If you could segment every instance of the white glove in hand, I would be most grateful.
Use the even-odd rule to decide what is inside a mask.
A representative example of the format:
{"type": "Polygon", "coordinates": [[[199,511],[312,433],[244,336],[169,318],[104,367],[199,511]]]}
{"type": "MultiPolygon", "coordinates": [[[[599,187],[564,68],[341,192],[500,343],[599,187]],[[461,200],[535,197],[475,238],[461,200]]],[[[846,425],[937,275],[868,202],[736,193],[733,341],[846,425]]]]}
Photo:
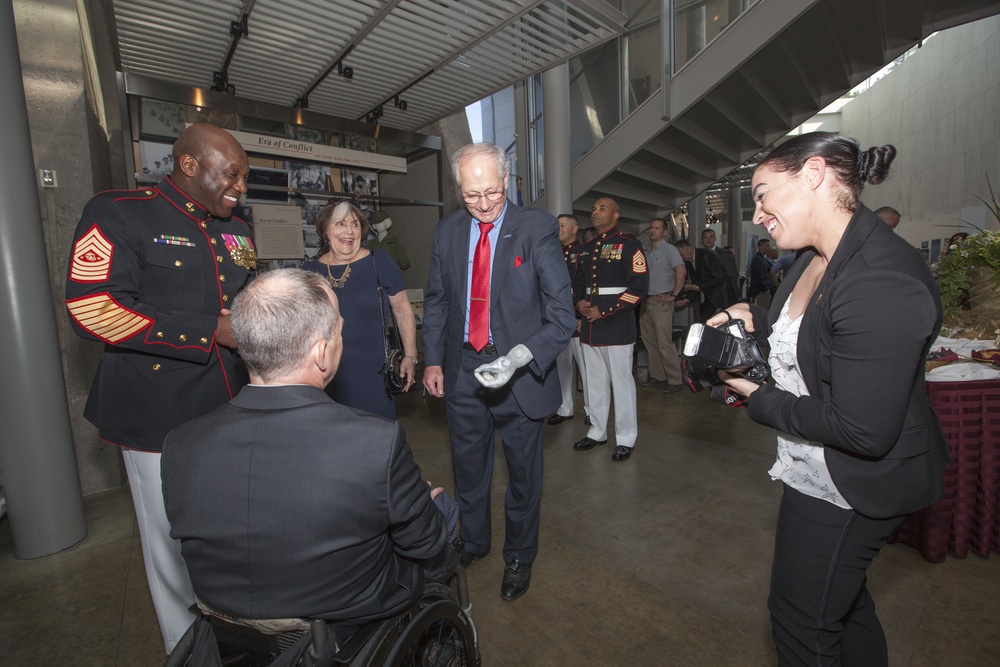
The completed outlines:
{"type": "Polygon", "coordinates": [[[479,367],[474,371],[476,378],[484,387],[492,389],[500,388],[508,382],[516,369],[525,365],[531,361],[533,356],[529,349],[521,343],[510,350],[508,354],[500,357],[494,361],[479,367]]]}

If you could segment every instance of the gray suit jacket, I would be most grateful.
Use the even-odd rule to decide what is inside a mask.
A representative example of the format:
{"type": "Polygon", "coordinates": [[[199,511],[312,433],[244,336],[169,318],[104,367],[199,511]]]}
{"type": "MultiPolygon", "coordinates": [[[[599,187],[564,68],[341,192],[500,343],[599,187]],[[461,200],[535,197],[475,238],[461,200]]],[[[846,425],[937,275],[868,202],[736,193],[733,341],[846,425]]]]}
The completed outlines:
{"type": "Polygon", "coordinates": [[[300,385],[265,387],[249,385],[225,405],[172,431],[166,438],[161,464],[164,498],[172,536],[180,540],[195,592],[208,604],[236,615],[256,619],[306,617],[354,623],[391,616],[409,606],[423,590],[423,573],[418,560],[437,558],[446,547],[445,519],[433,502],[398,423],[338,404],[318,388],[300,385]]]}
{"type": "MultiPolygon", "coordinates": [[[[924,383],[924,359],[940,328],[942,313],[938,289],[921,255],[861,205],[854,215],[802,319],[797,344],[798,362],[810,396],[797,397],[767,384],[752,394],[748,407],[753,420],[825,445],[825,458],[833,480],[851,506],[860,513],[877,519],[908,514],[937,501],[943,493],[943,468],[949,456],[939,421],[930,406],[924,383]]],[[[769,333],[787,298],[816,252],[808,250],[798,259],[776,292],[769,313],[753,305],[755,331],[769,333]]]]}
{"type": "MultiPolygon", "coordinates": [[[[575,319],[566,264],[558,237],[558,225],[555,219],[543,211],[522,208],[508,203],[492,263],[490,303],[490,329],[498,354],[503,355],[518,344],[524,344],[533,354],[532,363],[516,372],[508,385],[523,413],[530,418],[539,419],[553,412],[561,401],[557,374],[550,371],[558,354],[565,349],[575,328],[575,319]]],[[[462,351],[467,305],[467,282],[470,234],[470,214],[464,208],[442,219],[435,229],[422,330],[426,365],[444,367],[446,393],[454,389],[462,351]]]]}

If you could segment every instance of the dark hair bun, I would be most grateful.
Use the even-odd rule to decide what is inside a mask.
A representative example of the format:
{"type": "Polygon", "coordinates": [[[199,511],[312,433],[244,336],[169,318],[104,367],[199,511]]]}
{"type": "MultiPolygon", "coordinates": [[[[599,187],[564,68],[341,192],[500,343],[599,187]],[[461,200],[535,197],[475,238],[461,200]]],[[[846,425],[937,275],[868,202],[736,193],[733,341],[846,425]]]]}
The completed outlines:
{"type": "Polygon", "coordinates": [[[865,151],[859,151],[858,162],[858,171],[863,181],[876,185],[884,181],[888,174],[890,165],[896,154],[896,148],[890,144],[878,147],[872,147],[865,151]]]}

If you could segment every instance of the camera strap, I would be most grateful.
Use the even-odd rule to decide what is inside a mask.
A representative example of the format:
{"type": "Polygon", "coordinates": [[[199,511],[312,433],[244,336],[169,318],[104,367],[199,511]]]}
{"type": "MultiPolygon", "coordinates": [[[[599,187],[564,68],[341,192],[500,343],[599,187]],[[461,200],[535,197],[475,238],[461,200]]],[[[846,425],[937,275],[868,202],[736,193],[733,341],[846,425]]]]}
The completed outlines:
{"type": "Polygon", "coordinates": [[[711,397],[713,401],[720,403],[730,408],[747,408],[747,398],[740,395],[734,392],[726,385],[714,385],[711,391],[711,397]]]}

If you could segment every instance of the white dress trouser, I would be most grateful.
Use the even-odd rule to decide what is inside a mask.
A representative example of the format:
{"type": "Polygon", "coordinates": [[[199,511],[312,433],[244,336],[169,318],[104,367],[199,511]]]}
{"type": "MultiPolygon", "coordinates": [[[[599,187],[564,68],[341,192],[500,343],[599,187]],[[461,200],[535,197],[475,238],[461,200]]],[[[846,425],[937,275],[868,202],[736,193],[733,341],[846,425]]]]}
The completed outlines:
{"type": "Polygon", "coordinates": [[[595,346],[582,344],[584,363],[587,378],[585,388],[592,425],[586,437],[599,441],[607,439],[608,417],[612,395],[614,399],[616,445],[633,448],[637,437],[636,389],[632,369],[634,344],[623,345],[595,346]]]}
{"type": "Polygon", "coordinates": [[[573,337],[564,351],[558,355],[556,361],[562,396],[562,402],[557,412],[558,416],[571,417],[574,413],[574,399],[576,390],[574,359],[580,370],[580,375],[584,390],[584,413],[589,416],[589,405],[587,395],[587,376],[585,371],[582,347],[579,337],[573,337]]]}
{"type": "Polygon", "coordinates": [[[187,610],[196,601],[186,566],[181,554],[180,541],[170,537],[170,525],[165,511],[160,470],[161,453],[122,449],[123,456],[130,485],[139,530],[148,585],[164,642],[166,653],[170,653],[196,617],[187,610]]]}

